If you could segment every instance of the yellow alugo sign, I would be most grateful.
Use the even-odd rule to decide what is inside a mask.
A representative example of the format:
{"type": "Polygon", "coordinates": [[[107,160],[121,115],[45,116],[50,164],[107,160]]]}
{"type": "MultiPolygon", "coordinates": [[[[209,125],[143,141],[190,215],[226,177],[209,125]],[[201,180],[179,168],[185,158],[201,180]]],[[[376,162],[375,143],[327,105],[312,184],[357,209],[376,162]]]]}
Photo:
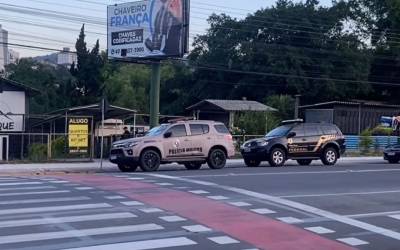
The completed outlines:
{"type": "Polygon", "coordinates": [[[85,118],[71,118],[69,121],[68,131],[69,133],[69,148],[71,153],[83,153],[87,152],[89,144],[89,140],[88,136],[89,132],[89,119],[85,118]]]}

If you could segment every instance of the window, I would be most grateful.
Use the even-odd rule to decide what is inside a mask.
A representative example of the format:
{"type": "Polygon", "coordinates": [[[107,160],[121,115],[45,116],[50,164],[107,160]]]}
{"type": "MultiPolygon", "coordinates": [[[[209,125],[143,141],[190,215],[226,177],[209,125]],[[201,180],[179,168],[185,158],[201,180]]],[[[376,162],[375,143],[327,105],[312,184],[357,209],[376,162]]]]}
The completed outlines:
{"type": "Polygon", "coordinates": [[[320,126],[305,126],[305,136],[320,136],[322,133],[320,128],[318,127],[320,126]]]}
{"type": "Polygon", "coordinates": [[[187,136],[186,128],[185,125],[178,125],[174,126],[168,130],[168,132],[172,132],[171,137],[182,137],[187,136]]]}
{"type": "Polygon", "coordinates": [[[336,126],[330,125],[324,125],[326,126],[321,126],[321,128],[324,134],[327,135],[333,135],[340,134],[338,128],[337,130],[336,126]]]}
{"type": "Polygon", "coordinates": [[[294,132],[296,133],[296,137],[301,137],[305,136],[304,127],[304,125],[298,125],[294,127],[290,132],[294,132]]]}
{"type": "Polygon", "coordinates": [[[207,134],[209,131],[209,126],[204,124],[192,124],[188,125],[190,126],[191,135],[198,135],[207,134]]]}
{"type": "Polygon", "coordinates": [[[228,129],[227,129],[225,125],[221,124],[217,125],[214,126],[214,127],[218,133],[224,134],[228,134],[230,133],[228,129]]]}
{"type": "Polygon", "coordinates": [[[284,125],[286,126],[281,126],[274,129],[267,134],[266,133],[266,137],[279,137],[286,136],[288,133],[291,128],[292,130],[292,126],[284,125]]]}

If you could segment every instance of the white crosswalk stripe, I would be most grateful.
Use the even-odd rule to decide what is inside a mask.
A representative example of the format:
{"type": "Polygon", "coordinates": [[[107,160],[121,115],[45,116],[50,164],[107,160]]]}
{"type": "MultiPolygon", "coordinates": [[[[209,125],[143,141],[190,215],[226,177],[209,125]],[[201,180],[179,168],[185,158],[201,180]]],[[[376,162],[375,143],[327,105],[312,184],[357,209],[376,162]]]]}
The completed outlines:
{"type": "Polygon", "coordinates": [[[196,245],[197,243],[185,237],[178,237],[174,238],[168,238],[164,239],[148,240],[132,242],[112,244],[96,246],[84,247],[69,249],[64,250],[108,250],[112,249],[125,250],[148,250],[152,249],[165,248],[180,247],[185,246],[196,245]]]}
{"type": "Polygon", "coordinates": [[[139,232],[156,230],[165,229],[161,226],[156,224],[137,224],[139,225],[118,226],[98,228],[87,229],[77,230],[68,230],[55,232],[37,233],[16,235],[4,236],[0,236],[0,244],[7,244],[14,243],[29,242],[45,240],[72,238],[92,236],[100,235],[113,234],[124,233],[139,232]]]}
{"type": "Polygon", "coordinates": [[[0,210],[0,215],[11,215],[18,214],[33,213],[48,212],[61,211],[72,210],[87,209],[104,208],[108,208],[112,207],[112,205],[105,203],[96,203],[92,204],[86,204],[72,205],[58,206],[40,207],[26,208],[10,209],[6,209],[0,210]]]}
{"type": "Polygon", "coordinates": [[[0,197],[11,196],[29,195],[37,195],[48,194],[65,193],[70,193],[70,191],[68,190],[56,190],[52,191],[43,191],[31,192],[27,192],[9,193],[2,193],[1,192],[0,197]]]}
{"type": "Polygon", "coordinates": [[[18,200],[0,201],[0,205],[4,205],[21,204],[40,203],[54,202],[73,201],[77,201],[90,200],[90,198],[85,196],[79,196],[77,197],[68,197],[56,198],[38,199],[30,199],[18,200]]]}
{"type": "Polygon", "coordinates": [[[61,223],[82,222],[103,220],[116,219],[121,219],[136,218],[137,216],[131,213],[127,212],[122,212],[120,213],[110,213],[90,215],[73,216],[59,217],[55,217],[35,219],[18,220],[0,221],[0,228],[15,227],[26,226],[30,226],[43,225],[61,223]]]}
{"type": "Polygon", "coordinates": [[[53,186],[34,186],[32,187],[20,187],[4,188],[0,188],[0,192],[5,191],[12,191],[29,190],[33,190],[50,189],[55,189],[55,187],[53,186]]]}
{"type": "Polygon", "coordinates": [[[13,186],[28,185],[35,185],[44,184],[41,182],[9,182],[11,183],[5,182],[7,183],[0,183],[0,186],[13,186]]]}

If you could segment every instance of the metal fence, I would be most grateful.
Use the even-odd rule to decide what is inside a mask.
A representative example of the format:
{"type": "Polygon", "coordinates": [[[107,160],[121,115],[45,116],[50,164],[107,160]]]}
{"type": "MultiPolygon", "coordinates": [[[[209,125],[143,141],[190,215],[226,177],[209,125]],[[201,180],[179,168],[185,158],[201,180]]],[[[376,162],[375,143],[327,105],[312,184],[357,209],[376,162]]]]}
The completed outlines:
{"type": "MultiPolygon", "coordinates": [[[[12,162],[27,161],[31,162],[54,161],[64,161],[87,160],[91,160],[95,158],[100,158],[101,137],[94,137],[90,134],[86,135],[79,134],[79,138],[77,135],[59,134],[33,133],[16,133],[14,134],[0,134],[0,162],[12,162]],[[78,148],[71,148],[70,142],[71,136],[75,138],[86,140],[88,147],[78,148]]],[[[373,136],[369,137],[351,136],[346,136],[347,148],[347,152],[380,152],[389,145],[400,143],[400,137],[390,136],[373,136]]],[[[108,157],[112,143],[121,139],[121,135],[104,136],[104,158],[108,157]]],[[[240,151],[240,147],[247,140],[263,137],[262,135],[235,135],[233,138],[238,152],[240,151]]]]}

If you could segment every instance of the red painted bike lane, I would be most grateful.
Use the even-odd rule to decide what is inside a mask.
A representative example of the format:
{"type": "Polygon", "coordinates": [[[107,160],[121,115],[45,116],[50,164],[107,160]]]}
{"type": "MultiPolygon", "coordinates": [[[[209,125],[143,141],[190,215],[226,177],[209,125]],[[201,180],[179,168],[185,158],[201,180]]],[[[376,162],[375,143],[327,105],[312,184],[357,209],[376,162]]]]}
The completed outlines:
{"type": "Polygon", "coordinates": [[[171,212],[197,222],[218,231],[220,231],[237,239],[251,244],[258,248],[272,250],[348,250],[353,248],[343,244],[320,236],[310,232],[282,222],[233,206],[183,191],[174,190],[160,187],[156,185],[138,181],[130,180],[109,176],[85,175],[64,175],[66,176],[55,176],[59,178],[104,190],[111,191],[130,198],[171,212]]]}

